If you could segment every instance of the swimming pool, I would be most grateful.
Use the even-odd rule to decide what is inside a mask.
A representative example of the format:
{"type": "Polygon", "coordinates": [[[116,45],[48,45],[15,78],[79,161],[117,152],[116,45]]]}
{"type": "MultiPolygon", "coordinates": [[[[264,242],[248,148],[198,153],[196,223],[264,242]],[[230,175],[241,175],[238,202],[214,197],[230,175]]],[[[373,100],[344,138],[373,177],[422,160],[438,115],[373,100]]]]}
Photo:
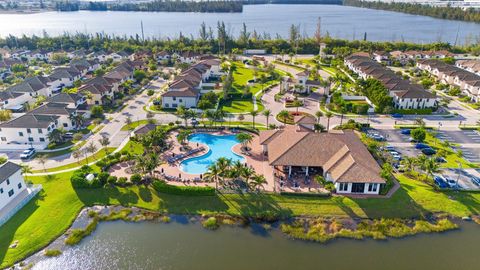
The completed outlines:
{"type": "Polygon", "coordinates": [[[235,135],[216,135],[201,133],[191,135],[189,138],[189,141],[194,143],[198,142],[207,145],[209,148],[209,152],[204,155],[192,158],[186,159],[180,163],[180,169],[186,173],[195,174],[201,174],[206,172],[209,165],[215,162],[218,158],[223,157],[227,158],[232,160],[232,162],[239,160],[243,162],[244,158],[241,156],[236,154],[231,150],[233,146],[239,143],[235,135]]]}

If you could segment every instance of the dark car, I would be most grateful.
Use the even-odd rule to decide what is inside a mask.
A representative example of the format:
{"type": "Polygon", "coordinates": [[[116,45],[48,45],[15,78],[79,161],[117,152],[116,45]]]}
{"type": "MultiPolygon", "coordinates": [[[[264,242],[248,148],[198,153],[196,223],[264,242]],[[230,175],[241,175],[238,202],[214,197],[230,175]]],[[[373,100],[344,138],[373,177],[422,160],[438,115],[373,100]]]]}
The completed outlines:
{"type": "Polygon", "coordinates": [[[411,130],[409,129],[402,129],[401,132],[401,134],[406,135],[410,135],[411,134],[411,130]]]}
{"type": "Polygon", "coordinates": [[[446,163],[447,161],[445,158],[441,157],[436,157],[435,160],[436,162],[441,163],[446,163]]]}
{"type": "Polygon", "coordinates": [[[440,176],[434,176],[434,183],[440,188],[447,188],[449,187],[445,180],[440,176]]]}
{"type": "Polygon", "coordinates": [[[391,117],[396,118],[401,118],[404,116],[402,114],[396,113],[391,115],[393,116],[391,117]]]}
{"type": "Polygon", "coordinates": [[[432,155],[436,154],[436,151],[434,149],[430,148],[424,148],[421,150],[423,154],[431,156],[429,155],[432,155]]]}
{"type": "Polygon", "coordinates": [[[417,143],[415,146],[416,149],[421,149],[430,148],[430,146],[426,144],[422,143],[417,143]]]}

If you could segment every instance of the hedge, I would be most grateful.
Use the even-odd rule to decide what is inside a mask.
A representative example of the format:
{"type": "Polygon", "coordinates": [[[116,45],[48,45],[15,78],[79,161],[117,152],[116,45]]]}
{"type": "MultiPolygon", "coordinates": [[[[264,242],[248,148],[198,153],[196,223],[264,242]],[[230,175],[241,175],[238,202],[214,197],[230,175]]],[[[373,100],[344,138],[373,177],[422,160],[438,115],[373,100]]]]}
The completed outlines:
{"type": "Polygon", "coordinates": [[[395,113],[409,115],[416,115],[414,114],[423,115],[428,115],[432,114],[432,110],[431,108],[428,108],[424,109],[395,109],[394,112],[395,113]]]}
{"type": "Polygon", "coordinates": [[[153,184],[153,188],[158,192],[177,195],[200,196],[214,196],[215,194],[215,189],[212,187],[202,187],[178,186],[170,185],[165,182],[161,180],[156,180],[153,184]]]}
{"type": "Polygon", "coordinates": [[[301,197],[329,197],[332,195],[329,193],[304,193],[286,192],[282,192],[279,194],[284,196],[301,197]]]}

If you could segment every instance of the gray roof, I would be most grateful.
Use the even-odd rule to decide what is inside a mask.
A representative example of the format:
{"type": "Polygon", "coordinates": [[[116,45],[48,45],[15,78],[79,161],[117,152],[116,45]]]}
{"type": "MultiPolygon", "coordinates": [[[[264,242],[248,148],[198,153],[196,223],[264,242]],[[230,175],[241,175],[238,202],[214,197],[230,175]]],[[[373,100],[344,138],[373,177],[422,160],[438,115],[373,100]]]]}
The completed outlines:
{"type": "Polygon", "coordinates": [[[79,94],[73,93],[66,93],[62,92],[47,99],[47,102],[60,103],[75,103],[83,98],[83,96],[79,94]]]}
{"type": "Polygon", "coordinates": [[[52,123],[56,121],[59,117],[60,116],[48,115],[25,114],[25,115],[19,117],[9,121],[0,124],[0,128],[46,128],[52,123]]]}
{"type": "Polygon", "coordinates": [[[7,179],[22,168],[21,166],[15,163],[8,161],[7,162],[0,166],[0,184],[7,180],[7,179]]]}

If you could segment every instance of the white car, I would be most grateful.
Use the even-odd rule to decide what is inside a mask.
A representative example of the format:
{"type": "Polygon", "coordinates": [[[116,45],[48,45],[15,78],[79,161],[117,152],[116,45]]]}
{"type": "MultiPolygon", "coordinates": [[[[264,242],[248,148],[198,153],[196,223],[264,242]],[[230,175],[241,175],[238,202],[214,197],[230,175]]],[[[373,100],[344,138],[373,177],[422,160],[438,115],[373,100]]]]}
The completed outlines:
{"type": "Polygon", "coordinates": [[[447,176],[444,176],[444,178],[447,184],[450,188],[457,188],[457,181],[447,176]]]}
{"type": "Polygon", "coordinates": [[[23,151],[21,155],[20,156],[21,159],[28,159],[32,157],[36,152],[34,148],[30,148],[28,149],[23,151]]]}

